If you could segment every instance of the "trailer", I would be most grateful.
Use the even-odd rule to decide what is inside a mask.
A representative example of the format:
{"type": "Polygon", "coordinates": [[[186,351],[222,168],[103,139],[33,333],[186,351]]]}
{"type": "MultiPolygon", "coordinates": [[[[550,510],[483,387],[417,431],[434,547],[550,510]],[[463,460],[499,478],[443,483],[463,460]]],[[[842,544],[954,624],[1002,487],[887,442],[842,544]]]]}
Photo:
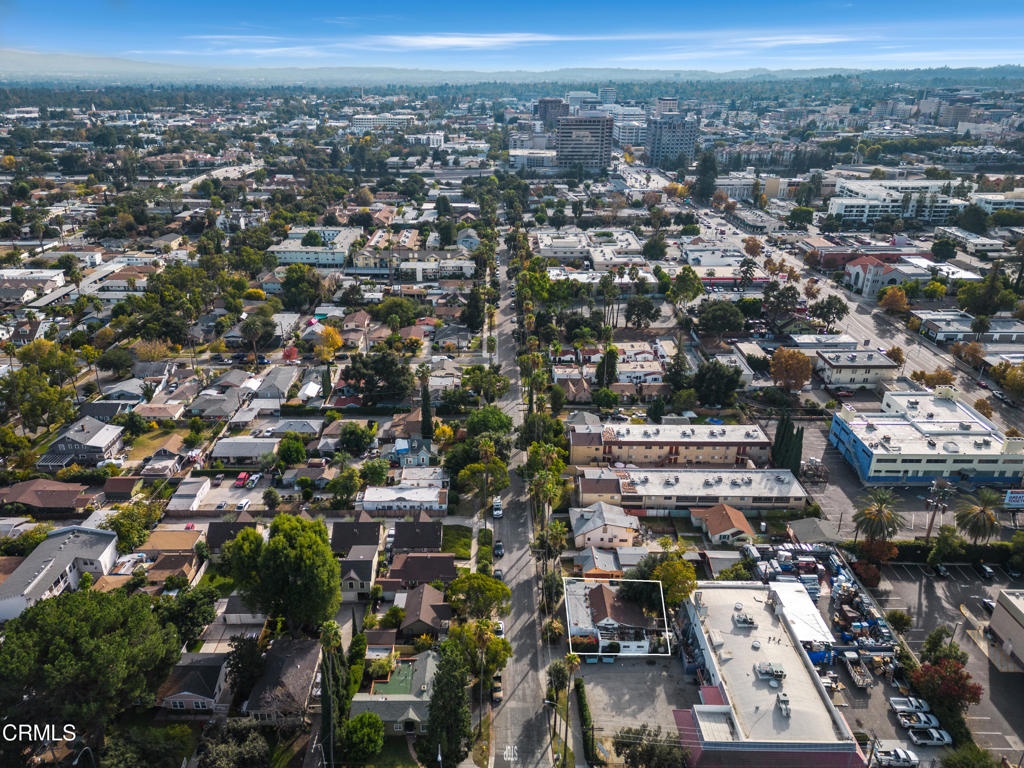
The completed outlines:
{"type": "Polygon", "coordinates": [[[873,685],[874,680],[867,668],[863,664],[858,653],[851,651],[847,651],[843,653],[843,661],[848,671],[855,686],[862,688],[869,687],[873,685]]]}

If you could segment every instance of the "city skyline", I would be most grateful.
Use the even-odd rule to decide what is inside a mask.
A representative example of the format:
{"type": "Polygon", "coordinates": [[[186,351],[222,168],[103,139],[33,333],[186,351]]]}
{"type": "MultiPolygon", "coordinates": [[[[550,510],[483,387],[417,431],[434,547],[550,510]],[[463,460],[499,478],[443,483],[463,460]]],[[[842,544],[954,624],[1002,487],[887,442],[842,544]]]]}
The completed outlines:
{"type": "Polygon", "coordinates": [[[921,1],[895,7],[877,2],[788,3],[769,7],[744,0],[732,6],[726,18],[717,8],[693,8],[682,14],[665,2],[645,5],[645,18],[621,17],[621,7],[607,3],[519,4],[514,7],[481,9],[462,0],[447,5],[442,15],[405,2],[390,5],[386,13],[339,14],[338,7],[312,0],[279,7],[264,2],[203,4],[186,0],[156,23],[131,2],[110,2],[87,8],[61,0],[48,5],[44,24],[37,6],[18,1],[8,3],[0,46],[22,51],[112,57],[147,63],[229,68],[280,67],[380,66],[491,71],[504,69],[539,70],[567,67],[616,67],[642,69],[703,69],[716,72],[755,68],[907,68],[941,66],[986,66],[1022,63],[1019,40],[1024,32],[1024,14],[979,6],[968,20],[921,1]]]}

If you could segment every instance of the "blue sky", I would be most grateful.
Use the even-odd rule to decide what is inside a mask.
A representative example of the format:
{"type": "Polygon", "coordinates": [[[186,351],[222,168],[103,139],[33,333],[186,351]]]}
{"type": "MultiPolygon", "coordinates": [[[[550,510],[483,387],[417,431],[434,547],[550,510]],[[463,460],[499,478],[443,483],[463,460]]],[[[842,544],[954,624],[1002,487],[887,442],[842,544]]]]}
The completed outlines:
{"type": "Polygon", "coordinates": [[[814,2],[653,0],[635,3],[568,0],[531,0],[362,3],[243,0],[74,0],[0,0],[0,47],[118,57],[200,66],[383,66],[452,69],[543,69],[578,66],[726,70],[749,68],[980,66],[1024,62],[1024,3],[1001,0],[991,3],[907,0],[818,0],[814,2]]]}

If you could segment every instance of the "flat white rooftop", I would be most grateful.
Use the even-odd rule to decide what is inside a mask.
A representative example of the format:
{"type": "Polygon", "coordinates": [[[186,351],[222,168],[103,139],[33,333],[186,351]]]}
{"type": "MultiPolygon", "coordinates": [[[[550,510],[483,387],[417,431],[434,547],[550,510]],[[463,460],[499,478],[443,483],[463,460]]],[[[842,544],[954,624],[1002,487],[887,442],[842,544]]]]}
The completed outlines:
{"type": "Polygon", "coordinates": [[[619,480],[622,495],[660,496],[675,495],[679,496],[754,497],[763,498],[786,497],[804,497],[806,493],[791,471],[784,469],[750,470],[746,469],[673,469],[666,468],[642,469],[633,467],[617,468],[588,468],[581,469],[582,480],[619,480]]]}
{"type": "Polygon", "coordinates": [[[682,424],[642,425],[615,423],[596,425],[579,424],[570,426],[570,443],[575,435],[601,434],[604,442],[633,443],[693,443],[697,444],[716,443],[750,443],[759,444],[769,442],[768,437],[758,425],[694,425],[682,424]]]}
{"type": "MultiPolygon", "coordinates": [[[[712,661],[723,684],[732,717],[720,707],[694,707],[694,714],[706,740],[737,741],[826,743],[853,740],[848,726],[828,699],[820,680],[791,629],[769,605],[769,586],[754,583],[722,586],[712,582],[700,582],[694,594],[703,633],[712,650],[712,661]],[[781,667],[785,675],[776,688],[757,674],[756,667],[763,661],[781,667]],[[791,716],[786,717],[776,705],[776,695],[784,691],[790,699],[791,716]],[[735,623],[733,616],[745,612],[757,623],[756,627],[746,628],[735,623]]],[[[789,616],[791,609],[785,608],[785,616],[789,616]]]]}

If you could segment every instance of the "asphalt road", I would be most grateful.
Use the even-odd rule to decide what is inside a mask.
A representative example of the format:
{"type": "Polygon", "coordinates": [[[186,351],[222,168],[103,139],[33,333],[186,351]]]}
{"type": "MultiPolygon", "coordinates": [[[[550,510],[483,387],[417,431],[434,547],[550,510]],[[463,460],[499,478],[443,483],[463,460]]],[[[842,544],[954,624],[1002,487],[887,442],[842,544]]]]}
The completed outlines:
{"type": "MultiPolygon", "coordinates": [[[[503,539],[506,555],[494,564],[502,570],[512,595],[510,615],[506,619],[506,634],[512,646],[513,656],[503,673],[504,701],[492,710],[492,766],[513,766],[529,768],[548,768],[551,764],[548,733],[549,709],[543,705],[543,674],[551,659],[548,647],[540,642],[541,620],[538,607],[538,582],[535,561],[528,550],[532,535],[531,510],[524,483],[513,469],[524,461],[522,453],[515,451],[509,465],[511,486],[503,493],[504,517],[494,522],[495,537],[503,539]]],[[[523,421],[522,391],[512,330],[513,308],[506,294],[510,283],[502,276],[502,298],[496,318],[495,334],[498,340],[498,356],[503,373],[511,379],[510,392],[497,403],[510,416],[517,427],[523,421]]]]}

